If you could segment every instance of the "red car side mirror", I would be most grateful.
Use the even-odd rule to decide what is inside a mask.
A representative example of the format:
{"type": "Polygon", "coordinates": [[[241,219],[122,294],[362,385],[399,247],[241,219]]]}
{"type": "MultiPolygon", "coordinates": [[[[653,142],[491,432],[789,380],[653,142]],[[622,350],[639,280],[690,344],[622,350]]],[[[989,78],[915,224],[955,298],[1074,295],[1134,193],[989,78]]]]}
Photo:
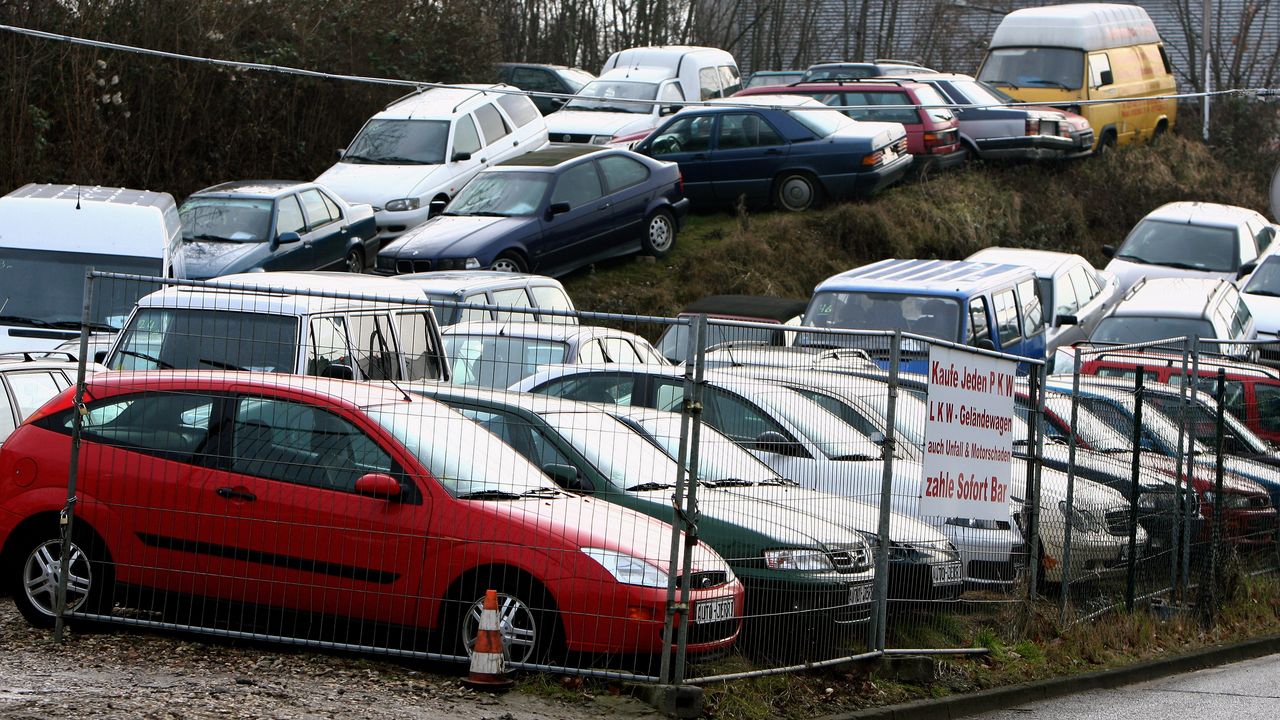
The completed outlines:
{"type": "Polygon", "coordinates": [[[374,498],[391,499],[399,497],[401,493],[401,487],[398,481],[389,475],[381,473],[370,473],[362,476],[355,483],[354,490],[357,494],[374,498]]]}

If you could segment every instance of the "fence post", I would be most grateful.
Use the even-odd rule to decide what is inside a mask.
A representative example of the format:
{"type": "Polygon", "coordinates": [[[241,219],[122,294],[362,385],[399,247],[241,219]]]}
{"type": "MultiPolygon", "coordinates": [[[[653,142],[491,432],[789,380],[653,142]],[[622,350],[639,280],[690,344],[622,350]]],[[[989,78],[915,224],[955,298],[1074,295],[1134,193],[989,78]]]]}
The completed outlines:
{"type": "Polygon", "coordinates": [[[681,580],[680,584],[681,594],[679,604],[684,610],[678,630],[675,664],[672,680],[673,685],[680,685],[684,683],[689,628],[692,618],[690,599],[692,589],[691,575],[692,551],[699,541],[698,529],[699,515],[697,501],[699,470],[699,453],[707,329],[707,315],[698,315],[695,319],[695,335],[693,393],[682,412],[690,417],[689,441],[687,445],[687,488],[685,522],[687,526],[680,566],[681,580]]]}
{"type": "Polygon", "coordinates": [[[692,442],[691,426],[699,417],[700,405],[694,394],[700,394],[698,383],[701,379],[702,355],[701,349],[705,338],[705,316],[699,315],[691,319],[685,356],[684,381],[684,402],[682,406],[676,481],[672,499],[672,533],[670,547],[666,611],[663,633],[664,648],[661,659],[659,677],[660,684],[668,685],[673,683],[673,667],[672,647],[676,648],[676,664],[682,676],[685,645],[680,644],[683,638],[687,643],[687,630],[683,626],[688,614],[687,601],[688,582],[683,583],[682,602],[676,602],[677,572],[684,554],[682,550],[682,532],[689,531],[690,516],[686,509],[695,509],[686,497],[686,466],[684,460],[688,456],[692,442]],[[681,618],[682,627],[677,629],[675,623],[677,617],[681,618]]]}
{"type": "Polygon", "coordinates": [[[1210,618],[1216,622],[1219,602],[1218,592],[1221,569],[1221,549],[1223,522],[1222,512],[1223,502],[1224,459],[1223,455],[1225,426],[1224,418],[1225,386],[1225,368],[1219,367],[1217,374],[1217,386],[1214,391],[1217,404],[1215,430],[1215,472],[1213,502],[1213,521],[1211,555],[1210,592],[1210,618]]]}
{"type": "Polygon", "coordinates": [[[78,474],[84,400],[88,342],[91,325],[94,274],[92,268],[86,268],[74,406],[78,411],[72,415],[72,431],[66,501],[59,518],[61,535],[60,565],[55,596],[55,615],[54,640],[60,642],[64,637],[67,582],[70,570],[70,554],[67,549],[71,546],[78,474]]]}
{"type": "Polygon", "coordinates": [[[1142,424],[1142,410],[1144,402],[1144,383],[1145,367],[1139,364],[1135,374],[1133,430],[1132,440],[1133,446],[1131,472],[1131,485],[1128,499],[1130,503],[1128,525],[1128,563],[1125,596],[1125,609],[1131,613],[1135,603],[1137,562],[1135,562],[1138,506],[1138,492],[1141,478],[1142,424]]]}
{"type": "MultiPolygon", "coordinates": [[[[1190,586],[1191,528],[1193,519],[1199,507],[1199,498],[1192,479],[1196,469],[1196,448],[1197,444],[1194,434],[1188,432],[1186,471],[1185,501],[1183,505],[1184,519],[1182,531],[1182,553],[1181,594],[1185,602],[1189,594],[1190,586]]],[[[1182,421],[1185,426],[1193,408],[1197,402],[1199,375],[1199,343],[1197,337],[1193,336],[1190,338],[1191,352],[1191,376],[1189,383],[1188,403],[1183,407],[1182,421]]]]}
{"type": "MultiPolygon", "coordinates": [[[[1188,384],[1195,381],[1194,377],[1188,375],[1188,367],[1190,351],[1190,338],[1184,338],[1182,358],[1182,381],[1179,388],[1179,398],[1178,437],[1175,464],[1175,511],[1178,515],[1171,524],[1170,533],[1170,602],[1173,604],[1186,599],[1179,592],[1179,560],[1181,553],[1182,518],[1185,498],[1183,486],[1184,460],[1183,454],[1187,433],[1187,400],[1188,384]]],[[[1190,475],[1188,471],[1186,483],[1190,488],[1190,475]]]]}
{"type": "Polygon", "coordinates": [[[1044,389],[1047,370],[1047,366],[1043,365],[1029,373],[1029,382],[1034,408],[1029,425],[1028,468],[1026,487],[1025,509],[1027,517],[1026,539],[1028,550],[1029,584],[1027,598],[1029,604],[1034,602],[1038,594],[1039,577],[1042,570],[1040,563],[1039,538],[1040,510],[1039,502],[1040,496],[1040,456],[1042,452],[1040,445],[1044,420],[1044,389]]]}
{"type": "Polygon", "coordinates": [[[1074,355],[1073,379],[1070,418],[1070,428],[1068,444],[1067,489],[1066,493],[1067,513],[1063,516],[1067,518],[1064,528],[1063,568],[1060,589],[1060,624],[1065,625],[1069,601],[1072,536],[1071,512],[1074,506],[1075,475],[1077,451],[1077,437],[1074,431],[1078,423],[1079,396],[1082,355],[1079,349],[1074,355]]]}
{"type": "Polygon", "coordinates": [[[895,426],[896,400],[899,382],[899,369],[902,339],[900,330],[894,330],[889,357],[885,440],[882,446],[883,469],[878,524],[878,546],[875,556],[875,572],[874,585],[875,611],[872,618],[874,632],[868,635],[875,645],[869,649],[883,652],[886,646],[889,579],[890,522],[892,495],[892,483],[896,433],[895,426]]]}

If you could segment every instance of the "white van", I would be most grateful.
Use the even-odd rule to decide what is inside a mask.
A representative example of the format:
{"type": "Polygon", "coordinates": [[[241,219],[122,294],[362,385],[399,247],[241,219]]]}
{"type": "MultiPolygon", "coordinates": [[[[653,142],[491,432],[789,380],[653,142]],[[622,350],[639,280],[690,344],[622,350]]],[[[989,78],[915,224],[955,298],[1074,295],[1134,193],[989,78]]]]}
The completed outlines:
{"type": "Polygon", "coordinates": [[[519,92],[514,87],[498,84],[429,89],[402,97],[368,120],[347,148],[339,151],[339,161],[315,180],[331,189],[349,203],[372,204],[382,245],[436,214],[479,170],[548,145],[547,129],[541,113],[526,95],[490,92],[496,88],[519,92]]]}
{"type": "MultiPolygon", "coordinates": [[[[86,269],[154,276],[183,277],[181,228],[176,203],[170,194],[120,188],[66,185],[28,184],[0,199],[0,325],[0,352],[50,350],[79,335],[83,314],[86,269]]],[[[92,329],[107,331],[118,329],[141,292],[136,285],[132,296],[126,284],[118,284],[108,293],[100,293],[92,307],[92,329]]]]}
{"type": "Polygon", "coordinates": [[[439,327],[429,306],[420,303],[427,298],[419,288],[395,279],[326,272],[240,273],[221,277],[202,285],[169,287],[141,298],[104,363],[111,370],[201,369],[244,370],[362,380],[446,380],[448,371],[439,327]]]}
{"type": "Polygon", "coordinates": [[[728,97],[741,89],[742,83],[736,62],[729,52],[712,48],[684,46],[637,47],[615,52],[605,64],[599,77],[587,85],[559,111],[547,116],[547,126],[552,141],[604,144],[649,131],[656,127],[662,118],[679,110],[683,102],[728,97]],[[656,100],[663,103],[640,102],[656,100]]]}

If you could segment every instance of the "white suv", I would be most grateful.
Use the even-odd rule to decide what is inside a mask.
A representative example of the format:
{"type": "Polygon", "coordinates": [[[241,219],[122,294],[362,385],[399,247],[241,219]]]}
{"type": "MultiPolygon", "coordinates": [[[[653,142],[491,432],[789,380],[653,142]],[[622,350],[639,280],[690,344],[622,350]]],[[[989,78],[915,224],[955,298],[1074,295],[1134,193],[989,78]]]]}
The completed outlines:
{"type": "Polygon", "coordinates": [[[348,147],[339,153],[340,161],[316,179],[351,203],[367,203],[374,207],[380,240],[384,244],[437,213],[479,170],[548,145],[548,136],[544,119],[528,96],[491,90],[517,90],[508,85],[466,85],[455,88],[429,89],[403,97],[369,119],[348,147]]]}

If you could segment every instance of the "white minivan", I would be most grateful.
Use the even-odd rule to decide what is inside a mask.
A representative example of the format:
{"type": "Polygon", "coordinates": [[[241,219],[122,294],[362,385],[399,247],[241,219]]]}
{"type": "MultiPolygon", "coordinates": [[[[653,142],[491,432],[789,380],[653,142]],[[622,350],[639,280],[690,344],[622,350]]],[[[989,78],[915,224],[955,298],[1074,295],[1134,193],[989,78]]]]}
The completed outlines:
{"type": "Polygon", "coordinates": [[[368,120],[347,148],[339,151],[339,161],[317,178],[317,182],[328,187],[348,202],[373,205],[380,240],[383,245],[442,210],[447,202],[482,169],[548,145],[548,136],[543,117],[531,100],[509,85],[467,85],[423,90],[397,100],[368,120]]]}
{"type": "MultiPolygon", "coordinates": [[[[80,335],[84,304],[86,269],[152,276],[183,277],[181,226],[174,197],[164,193],[109,187],[38,184],[27,184],[0,199],[0,318],[0,352],[51,350],[80,335]]],[[[107,292],[100,292],[91,306],[91,329],[110,333],[119,328],[144,287],[133,283],[117,283],[107,292]]]]}
{"type": "Polygon", "coordinates": [[[601,144],[613,142],[652,130],[660,124],[661,119],[679,110],[684,102],[727,97],[741,89],[742,83],[736,62],[730,53],[715,48],[681,46],[633,48],[616,52],[606,62],[599,77],[585,86],[559,111],[546,117],[547,126],[552,141],[601,144]]]}

